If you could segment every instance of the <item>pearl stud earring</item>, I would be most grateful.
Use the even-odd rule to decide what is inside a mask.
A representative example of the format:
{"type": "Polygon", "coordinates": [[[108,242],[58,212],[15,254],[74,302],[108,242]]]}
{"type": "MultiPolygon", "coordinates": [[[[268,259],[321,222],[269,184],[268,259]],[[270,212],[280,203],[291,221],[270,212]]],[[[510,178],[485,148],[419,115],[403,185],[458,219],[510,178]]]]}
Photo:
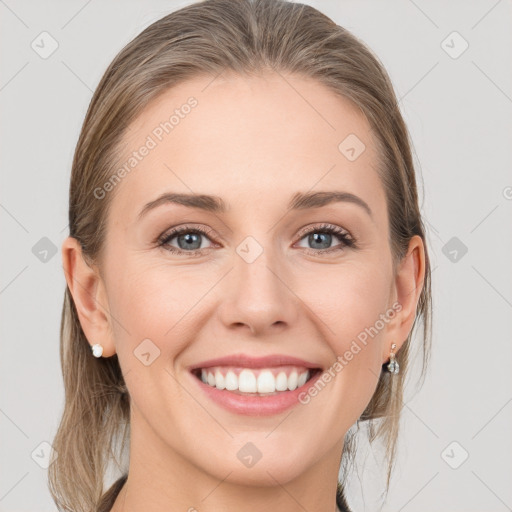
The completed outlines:
{"type": "Polygon", "coordinates": [[[103,352],[103,348],[101,344],[96,344],[91,347],[92,352],[94,357],[99,358],[101,357],[103,352]]]}

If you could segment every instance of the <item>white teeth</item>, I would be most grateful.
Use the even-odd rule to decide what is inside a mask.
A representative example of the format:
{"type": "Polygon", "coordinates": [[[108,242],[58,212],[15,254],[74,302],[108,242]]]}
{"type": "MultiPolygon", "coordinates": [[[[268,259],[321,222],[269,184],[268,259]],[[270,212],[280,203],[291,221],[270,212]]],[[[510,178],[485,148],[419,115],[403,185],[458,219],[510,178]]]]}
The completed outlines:
{"type": "Polygon", "coordinates": [[[289,390],[295,390],[297,387],[298,375],[296,371],[292,371],[289,377],[288,378],[288,386],[289,390]]]}
{"type": "Polygon", "coordinates": [[[277,391],[286,391],[288,388],[288,379],[285,372],[280,372],[277,377],[276,380],[275,387],[277,391]]]}
{"type": "Polygon", "coordinates": [[[256,378],[253,372],[247,369],[245,369],[240,372],[239,377],[239,391],[253,393],[257,392],[257,383],[256,378]]]}
{"type": "Polygon", "coordinates": [[[205,383],[220,390],[237,391],[244,393],[271,393],[287,391],[292,391],[304,385],[310,376],[310,372],[307,370],[299,373],[297,370],[293,369],[288,377],[285,371],[280,371],[275,377],[273,372],[269,369],[262,369],[257,376],[251,369],[243,369],[238,375],[232,370],[228,370],[225,376],[219,368],[212,368],[210,372],[206,369],[201,369],[201,380],[205,383]]]}
{"type": "Polygon", "coordinates": [[[271,393],[275,392],[276,384],[274,376],[270,370],[263,370],[259,375],[257,381],[257,391],[260,393],[271,393]]]}
{"type": "Polygon", "coordinates": [[[215,386],[219,389],[225,389],[225,381],[224,377],[220,371],[218,369],[215,373],[215,377],[214,378],[215,382],[215,386]]]}
{"type": "Polygon", "coordinates": [[[225,382],[225,387],[226,389],[231,391],[236,390],[238,390],[238,378],[234,372],[230,371],[228,371],[226,375],[225,382]]]}
{"type": "Polygon", "coordinates": [[[306,373],[301,373],[299,377],[298,378],[298,382],[297,387],[300,387],[306,383],[308,375],[307,371],[306,373]]]}

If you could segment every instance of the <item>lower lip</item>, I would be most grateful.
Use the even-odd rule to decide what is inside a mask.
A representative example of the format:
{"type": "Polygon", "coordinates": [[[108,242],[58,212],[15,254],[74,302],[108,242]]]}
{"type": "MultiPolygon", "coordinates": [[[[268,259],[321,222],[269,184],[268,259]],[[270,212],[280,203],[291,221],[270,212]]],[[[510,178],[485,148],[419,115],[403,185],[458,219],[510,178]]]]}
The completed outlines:
{"type": "Polygon", "coordinates": [[[302,386],[292,391],[280,392],[278,394],[266,396],[244,395],[237,394],[226,390],[220,390],[205,383],[196,376],[191,374],[193,378],[209,398],[224,408],[234,413],[252,416],[266,416],[278,414],[300,403],[298,399],[299,395],[307,390],[322,375],[319,370],[315,375],[302,386]]]}

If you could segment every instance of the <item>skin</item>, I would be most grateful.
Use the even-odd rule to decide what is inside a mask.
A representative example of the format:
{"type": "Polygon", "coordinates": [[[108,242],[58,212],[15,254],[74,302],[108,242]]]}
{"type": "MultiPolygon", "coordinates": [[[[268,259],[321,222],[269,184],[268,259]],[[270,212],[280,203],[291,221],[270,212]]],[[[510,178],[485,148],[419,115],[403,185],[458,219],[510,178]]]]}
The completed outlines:
{"type": "MultiPolygon", "coordinates": [[[[307,510],[336,511],[335,492],[344,436],[364,410],[375,391],[382,364],[388,360],[392,342],[398,351],[411,330],[425,272],[422,238],[413,237],[407,254],[394,275],[389,242],[386,197],[375,167],[377,160],[369,124],[349,101],[339,98],[318,82],[288,75],[270,74],[253,78],[225,74],[215,80],[200,76],[173,88],[154,101],[130,127],[123,162],[172,111],[194,95],[199,105],[116,186],[108,218],[106,243],[99,266],[87,267],[75,239],[67,238],[62,247],[64,270],[87,340],[104,346],[103,358],[117,353],[131,398],[131,436],[129,477],[112,510],[116,512],[186,510],[264,510],[297,511],[299,505],[307,510]],[[313,400],[277,415],[263,417],[238,415],[225,410],[205,396],[186,367],[208,359],[241,352],[256,356],[280,353],[300,357],[328,369],[362,331],[375,323],[397,300],[403,307],[313,400]],[[216,214],[169,203],[136,220],[140,209],[165,191],[219,195],[230,206],[227,213],[216,214]],[[183,223],[212,229],[209,236],[201,236],[203,253],[196,257],[172,253],[153,242],[158,236],[183,223]],[[372,218],[357,204],[342,202],[307,210],[287,211],[288,200],[297,192],[343,190],[361,197],[372,208],[372,218]],[[302,227],[314,227],[325,222],[343,228],[358,240],[357,248],[345,247],[336,236],[316,247],[306,235],[297,237],[302,227]],[[366,150],[352,163],[337,149],[340,142],[352,132],[366,144],[366,150]],[[248,236],[253,236],[264,250],[252,264],[240,257],[235,248],[248,236]],[[161,354],[147,367],[132,353],[146,337],[157,346],[161,354]],[[255,444],[263,456],[252,468],[244,467],[236,453],[248,442],[255,444]],[[342,250],[320,256],[322,248],[337,246],[342,250]]],[[[169,244],[179,248],[177,236],[169,244]]]]}

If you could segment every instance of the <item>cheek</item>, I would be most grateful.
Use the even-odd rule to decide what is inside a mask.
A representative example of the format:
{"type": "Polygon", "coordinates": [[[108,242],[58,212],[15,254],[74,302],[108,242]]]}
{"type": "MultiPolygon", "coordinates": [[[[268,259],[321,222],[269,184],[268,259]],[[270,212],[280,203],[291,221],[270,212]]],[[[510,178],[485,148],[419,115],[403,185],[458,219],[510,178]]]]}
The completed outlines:
{"type": "Polygon", "coordinates": [[[354,261],[340,266],[325,274],[319,273],[315,281],[315,286],[301,291],[303,297],[309,297],[313,302],[308,304],[323,322],[316,322],[317,326],[322,326],[324,336],[332,352],[332,364],[329,372],[332,376],[332,390],[335,404],[326,419],[327,422],[346,422],[341,426],[346,429],[361,415],[375,391],[381,371],[382,340],[388,324],[382,318],[390,321],[395,312],[388,306],[389,294],[392,277],[391,266],[375,257],[373,261],[354,261]],[[347,414],[340,414],[339,410],[344,410],[347,414]]]}
{"type": "Polygon", "coordinates": [[[186,349],[189,339],[186,330],[193,316],[188,316],[194,305],[204,293],[205,283],[194,279],[188,279],[176,268],[172,269],[163,265],[149,266],[134,258],[131,264],[117,266],[117,280],[110,305],[113,317],[114,338],[119,361],[134,403],[140,413],[153,418],[162,425],[168,425],[169,417],[163,417],[159,419],[160,411],[178,411],[187,403],[182,403],[183,398],[171,375],[175,375],[174,362],[181,352],[186,349]],[[162,405],[162,399],[169,400],[168,408],[162,405]],[[153,402],[151,397],[161,397],[153,402]]]}
{"type": "Polygon", "coordinates": [[[375,391],[381,373],[381,343],[387,324],[382,318],[389,320],[394,316],[394,311],[388,305],[391,276],[380,263],[374,262],[372,266],[367,262],[341,265],[334,270],[324,274],[319,272],[314,282],[314,287],[304,288],[297,294],[302,297],[308,297],[307,304],[317,317],[316,326],[321,327],[324,337],[332,352],[332,364],[324,373],[326,385],[331,391],[325,394],[319,393],[319,402],[324,402],[321,407],[323,414],[321,421],[326,429],[331,425],[338,424],[341,431],[346,431],[363,412],[375,391]]]}
{"type": "Polygon", "coordinates": [[[355,419],[361,415],[376,389],[381,371],[382,344],[388,324],[394,316],[395,312],[389,305],[389,294],[392,278],[391,270],[387,271],[383,264],[375,264],[362,267],[346,278],[340,294],[341,315],[336,326],[339,333],[332,345],[337,355],[338,369],[341,375],[340,384],[342,388],[340,396],[344,397],[345,404],[352,410],[355,419]]]}
{"type": "Polygon", "coordinates": [[[188,337],[186,331],[197,325],[196,321],[203,303],[202,298],[215,281],[210,272],[195,270],[191,266],[179,268],[161,262],[150,264],[141,256],[132,258],[116,265],[114,270],[115,280],[110,283],[109,302],[113,318],[113,324],[116,348],[121,359],[126,353],[124,359],[128,362],[128,353],[133,353],[144,339],[150,339],[156,346],[168,364],[185,348],[188,337]]]}
{"type": "Polygon", "coordinates": [[[325,273],[319,272],[314,277],[313,286],[304,284],[298,295],[302,297],[307,297],[307,302],[311,309],[323,322],[325,329],[326,339],[330,341],[337,354],[344,352],[350,345],[351,340],[359,338],[364,340],[364,333],[377,324],[377,334],[371,329],[373,339],[380,335],[385,329],[380,314],[385,315],[388,308],[389,293],[391,282],[391,275],[382,265],[375,262],[371,265],[368,261],[354,262],[346,265],[342,264],[325,273]]]}

